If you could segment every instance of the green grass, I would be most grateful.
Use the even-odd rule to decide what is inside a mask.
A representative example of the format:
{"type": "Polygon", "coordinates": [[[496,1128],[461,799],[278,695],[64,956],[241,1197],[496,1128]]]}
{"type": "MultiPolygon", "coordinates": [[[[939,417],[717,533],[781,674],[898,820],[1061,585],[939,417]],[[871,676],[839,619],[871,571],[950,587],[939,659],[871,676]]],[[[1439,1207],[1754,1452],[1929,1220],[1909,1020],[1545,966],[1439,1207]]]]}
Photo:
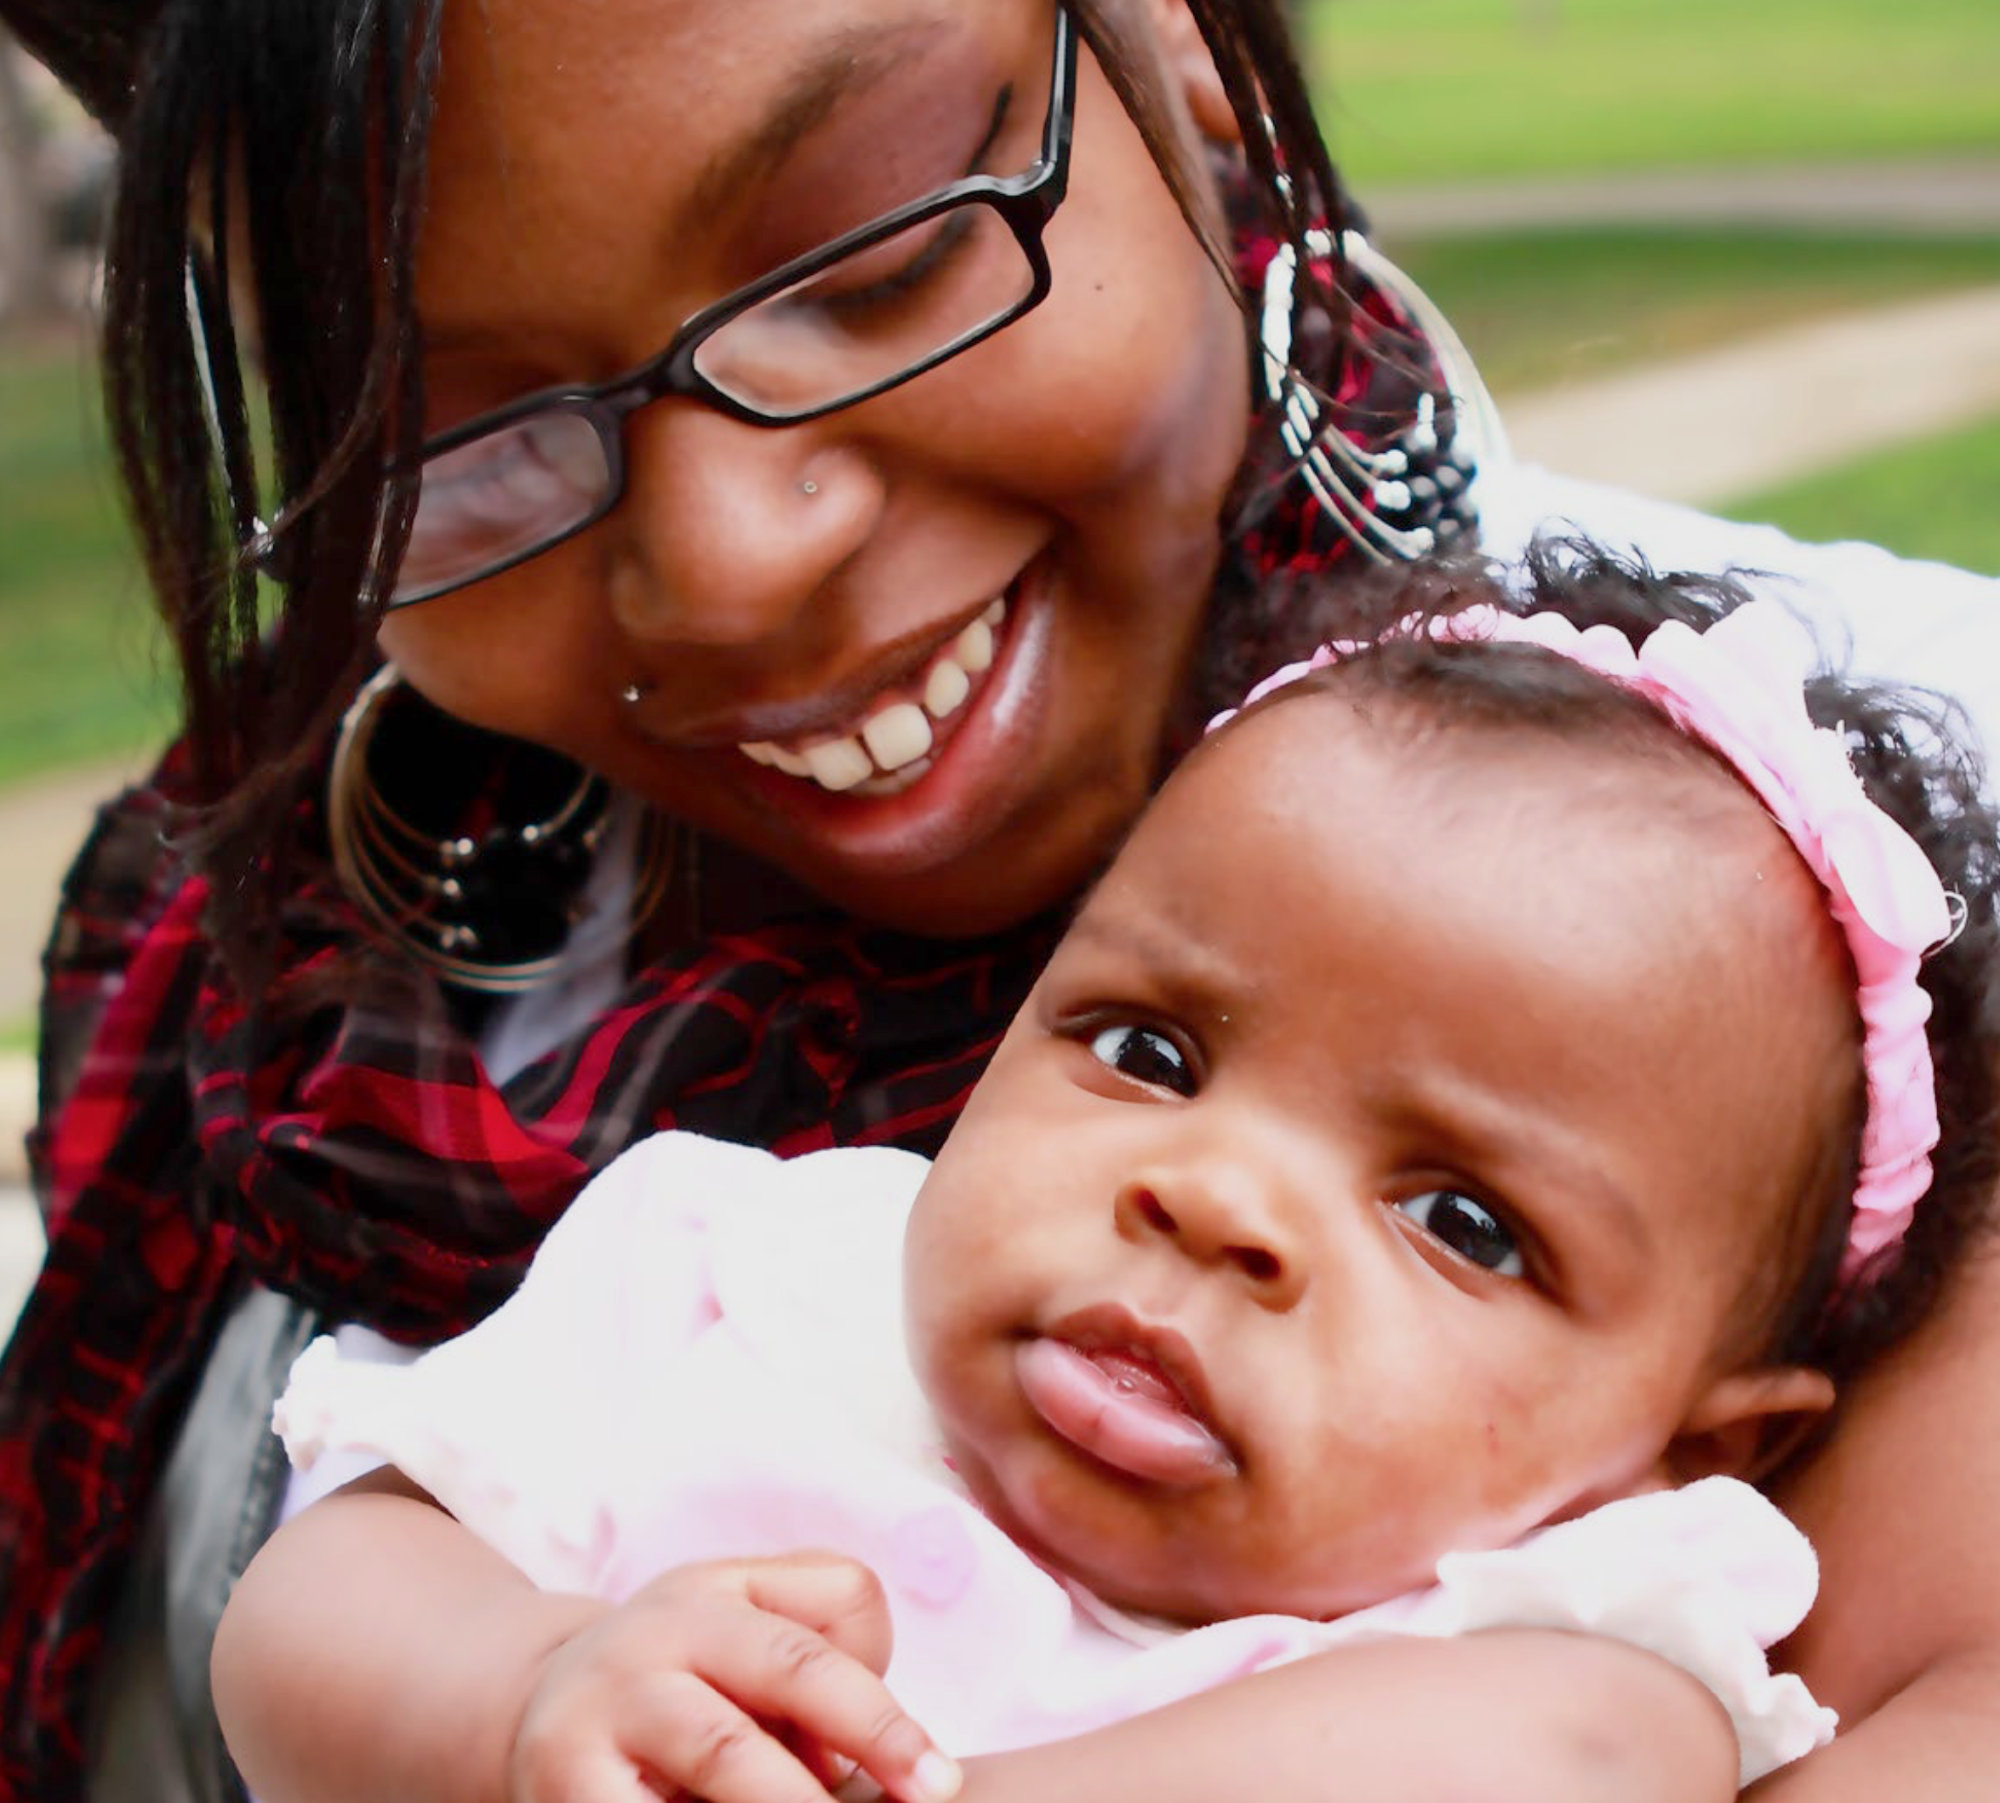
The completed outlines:
{"type": "Polygon", "coordinates": [[[1308,39],[1321,113],[1336,154],[1364,194],[1369,181],[1458,180],[1487,176],[1800,159],[1869,158],[2000,150],[2000,7],[1991,0],[1311,0],[1308,39]]]}
{"type": "Polygon", "coordinates": [[[1937,559],[2000,577],[2000,418],[1858,460],[1848,465],[1731,503],[1722,510],[1735,518],[1776,523],[1798,537],[1811,540],[1858,538],[1880,543],[1907,556],[1937,559]]]}
{"type": "Polygon", "coordinates": [[[45,770],[122,754],[158,738],[172,714],[156,648],[158,640],[128,529],[115,499],[87,357],[79,347],[14,346],[0,348],[0,785],[45,770]]]}
{"type": "Polygon", "coordinates": [[[1622,365],[1689,352],[1811,316],[1873,305],[1963,285],[2000,282],[2000,240],[1891,240],[1742,231],[1636,230],[1539,231],[1504,237],[1448,238],[1388,248],[1445,309],[1496,391],[1516,391],[1600,374],[1622,365]]]}

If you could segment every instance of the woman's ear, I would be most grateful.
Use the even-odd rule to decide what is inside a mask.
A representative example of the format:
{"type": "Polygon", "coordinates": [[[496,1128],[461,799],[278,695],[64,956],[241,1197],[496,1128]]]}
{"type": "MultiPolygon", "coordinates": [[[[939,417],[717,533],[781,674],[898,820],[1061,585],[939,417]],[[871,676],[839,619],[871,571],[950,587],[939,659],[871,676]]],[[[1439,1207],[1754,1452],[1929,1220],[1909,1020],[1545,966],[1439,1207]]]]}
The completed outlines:
{"type": "Polygon", "coordinates": [[[1240,143],[1242,131],[1208,47],[1185,0],[1143,0],[1151,19],[1166,72],[1178,85],[1190,121],[1205,140],[1219,144],[1240,143]]]}
{"type": "Polygon", "coordinates": [[[1687,1483],[1704,1476],[1730,1475],[1753,1483],[1779,1465],[1817,1424],[1836,1399],[1833,1383],[1823,1372],[1800,1366],[1767,1366],[1733,1373],[1716,1380],[1694,1403],[1667,1449],[1663,1460],[1673,1483],[1687,1483]]]}

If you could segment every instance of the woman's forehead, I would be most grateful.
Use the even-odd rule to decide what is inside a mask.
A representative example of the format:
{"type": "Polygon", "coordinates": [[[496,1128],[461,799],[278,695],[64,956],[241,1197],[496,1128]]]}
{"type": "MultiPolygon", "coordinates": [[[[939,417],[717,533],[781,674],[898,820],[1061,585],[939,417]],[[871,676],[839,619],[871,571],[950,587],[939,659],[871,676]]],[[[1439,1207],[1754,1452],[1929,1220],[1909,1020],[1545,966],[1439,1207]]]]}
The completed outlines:
{"type": "Polygon", "coordinates": [[[807,224],[822,238],[960,175],[1001,90],[1035,72],[1053,37],[1054,8],[1029,0],[607,0],[447,0],[422,259],[427,323],[463,310],[477,319],[499,265],[510,300],[518,286],[532,317],[536,291],[627,277],[657,295],[661,274],[686,270],[686,252],[719,227],[756,228],[777,199],[816,209],[807,224]]]}
{"type": "Polygon", "coordinates": [[[447,0],[444,18],[444,90],[450,100],[511,113],[521,101],[578,113],[609,106],[615,113],[635,98],[656,109],[676,132],[729,129],[747,138],[807,129],[851,90],[864,92],[907,63],[937,67],[1006,50],[1051,9],[1034,0],[816,0],[597,0],[582,9],[562,0],[447,0]]]}

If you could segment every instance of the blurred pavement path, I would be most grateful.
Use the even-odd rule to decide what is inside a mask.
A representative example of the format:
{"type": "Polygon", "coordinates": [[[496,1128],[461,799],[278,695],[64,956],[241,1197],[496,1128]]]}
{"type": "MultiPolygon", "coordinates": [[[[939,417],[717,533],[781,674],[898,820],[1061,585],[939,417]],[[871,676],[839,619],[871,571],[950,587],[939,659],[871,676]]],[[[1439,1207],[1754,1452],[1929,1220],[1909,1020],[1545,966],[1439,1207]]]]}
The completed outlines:
{"type": "Polygon", "coordinates": [[[1559,178],[1503,180],[1407,188],[1369,186],[1361,198],[1374,231],[1391,250],[1400,239],[1431,235],[1514,232],[1539,228],[1684,225],[1764,225],[1806,231],[1992,235],[2000,232],[2000,155],[1846,164],[1779,165],[1750,168],[1694,168],[1559,178]]]}
{"type": "MultiPolygon", "coordinates": [[[[10,1027],[31,1013],[39,990],[39,957],[55,908],[62,876],[90,825],[94,808],[145,766],[143,757],[98,765],[0,789],[0,863],[7,873],[0,885],[0,1027],[10,1027]]],[[[0,1176],[5,1173],[5,1150],[0,1147],[0,1176]]]]}
{"type": "Polygon", "coordinates": [[[1525,461],[1662,498],[1710,507],[1840,464],[1868,452],[2000,414],[2000,284],[1798,324],[1708,351],[1504,401],[1501,412],[1516,451],[1525,461]]]}
{"type": "Polygon", "coordinates": [[[38,1220],[25,1187],[0,1184],[0,1337],[10,1332],[16,1315],[39,1267],[44,1244],[38,1220]]]}

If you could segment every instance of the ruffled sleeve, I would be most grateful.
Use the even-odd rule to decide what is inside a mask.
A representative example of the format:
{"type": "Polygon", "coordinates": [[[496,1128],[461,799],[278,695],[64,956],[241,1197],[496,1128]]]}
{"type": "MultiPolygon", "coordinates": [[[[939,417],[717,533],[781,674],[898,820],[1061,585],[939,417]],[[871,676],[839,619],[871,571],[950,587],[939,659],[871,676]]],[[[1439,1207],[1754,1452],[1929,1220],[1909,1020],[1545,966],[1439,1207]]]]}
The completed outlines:
{"type": "Polygon", "coordinates": [[[1440,1562],[1436,1586],[1330,1625],[1335,1630],[1448,1636],[1506,1627],[1566,1629],[1621,1640],[1677,1664],[1709,1689],[1727,1711],[1737,1734],[1743,1785],[1831,1740],[1837,1717],[1816,1702],[1798,1676],[1772,1671],[1765,1651],[1802,1621],[1816,1594],[1817,1562],[1809,1543],[1766,1498],[1736,1479],[1709,1478],[1680,1489],[1621,1500],[1495,1551],[1451,1554],[1440,1562]]]}
{"type": "Polygon", "coordinates": [[[769,1153],[677,1132],[643,1141],[588,1185],[549,1233],[516,1295],[478,1326],[402,1367],[345,1359],[331,1339],[317,1340],[302,1354],[274,1411],[274,1426],[294,1463],[305,1470],[329,1451],[361,1452],[393,1465],[544,1588],[595,1590],[610,1531],[599,1496],[605,1459],[645,1418],[644,1387],[685,1352],[715,1315],[710,1219],[718,1209],[749,1208],[781,1166],[769,1153]]]}

